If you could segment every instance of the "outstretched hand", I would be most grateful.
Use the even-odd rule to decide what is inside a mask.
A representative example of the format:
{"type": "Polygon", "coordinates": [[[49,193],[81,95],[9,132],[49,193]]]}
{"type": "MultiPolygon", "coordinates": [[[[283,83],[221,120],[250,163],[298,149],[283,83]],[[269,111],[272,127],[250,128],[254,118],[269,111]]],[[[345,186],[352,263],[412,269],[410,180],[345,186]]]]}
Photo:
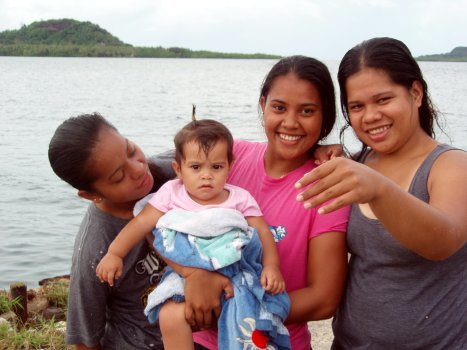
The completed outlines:
{"type": "Polygon", "coordinates": [[[336,210],[352,203],[367,203],[377,197],[384,182],[385,177],[367,166],[346,158],[334,158],[309,172],[302,177],[294,186],[298,189],[302,189],[314,182],[314,184],[306,189],[297,196],[297,200],[303,202],[305,208],[312,208],[331,200],[317,211],[322,214],[336,210]]]}
{"type": "Polygon", "coordinates": [[[107,282],[110,286],[114,286],[114,281],[118,279],[121,276],[123,268],[123,262],[122,258],[118,257],[119,256],[113,254],[107,253],[101,260],[98,265],[96,269],[96,274],[98,278],[99,278],[101,282],[107,282]]]}
{"type": "Polygon", "coordinates": [[[201,269],[197,269],[192,273],[185,277],[185,316],[188,323],[193,327],[200,329],[209,329],[215,327],[221,312],[221,297],[223,291],[226,299],[233,297],[234,293],[231,281],[226,277],[218,273],[201,269]]]}

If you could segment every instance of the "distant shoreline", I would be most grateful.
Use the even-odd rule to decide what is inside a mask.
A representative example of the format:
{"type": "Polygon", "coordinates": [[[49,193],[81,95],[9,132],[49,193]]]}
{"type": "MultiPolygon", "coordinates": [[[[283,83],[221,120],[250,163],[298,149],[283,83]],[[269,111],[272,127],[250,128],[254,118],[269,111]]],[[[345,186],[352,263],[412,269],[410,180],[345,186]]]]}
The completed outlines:
{"type": "Polygon", "coordinates": [[[125,43],[104,29],[90,22],[84,22],[66,18],[64,19],[54,19],[34,22],[17,30],[6,30],[0,33],[0,56],[35,57],[126,57],[149,58],[218,58],[241,59],[278,59],[282,57],[278,55],[259,53],[246,54],[242,53],[226,53],[203,50],[197,51],[185,48],[177,47],[164,48],[160,46],[154,47],[138,47],[125,43]]]}

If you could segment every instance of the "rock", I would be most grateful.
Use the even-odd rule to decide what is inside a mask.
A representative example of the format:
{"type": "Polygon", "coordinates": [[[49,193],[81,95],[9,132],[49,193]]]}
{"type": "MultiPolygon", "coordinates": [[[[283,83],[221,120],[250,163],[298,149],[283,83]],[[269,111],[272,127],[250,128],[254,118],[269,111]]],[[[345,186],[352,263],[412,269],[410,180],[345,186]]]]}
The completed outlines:
{"type": "Polygon", "coordinates": [[[42,313],[43,317],[48,320],[54,318],[56,321],[61,320],[65,320],[65,313],[63,309],[58,307],[47,307],[42,313]]]}

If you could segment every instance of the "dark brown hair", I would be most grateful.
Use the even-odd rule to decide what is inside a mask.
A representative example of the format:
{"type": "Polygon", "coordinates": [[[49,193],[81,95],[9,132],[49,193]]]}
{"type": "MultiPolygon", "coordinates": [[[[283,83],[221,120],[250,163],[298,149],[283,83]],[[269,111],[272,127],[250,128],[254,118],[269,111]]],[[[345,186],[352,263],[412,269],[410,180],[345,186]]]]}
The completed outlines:
{"type": "Polygon", "coordinates": [[[200,120],[192,121],[183,127],[174,137],[175,153],[175,160],[180,164],[182,159],[186,159],[183,150],[185,145],[190,142],[194,142],[198,143],[200,149],[207,155],[210,150],[220,141],[227,141],[228,162],[232,163],[234,158],[233,155],[233,138],[228,128],[221,123],[217,121],[209,119],[202,119],[200,120]]]}

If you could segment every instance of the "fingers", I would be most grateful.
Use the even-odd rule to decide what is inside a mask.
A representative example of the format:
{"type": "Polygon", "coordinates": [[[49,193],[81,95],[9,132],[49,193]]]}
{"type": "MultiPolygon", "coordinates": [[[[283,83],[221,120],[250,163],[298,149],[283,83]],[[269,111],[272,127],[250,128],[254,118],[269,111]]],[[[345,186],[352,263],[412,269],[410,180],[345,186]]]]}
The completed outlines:
{"type": "Polygon", "coordinates": [[[111,286],[113,286],[115,281],[122,275],[122,270],[121,268],[115,269],[106,270],[106,269],[99,266],[96,269],[96,275],[102,283],[106,282],[111,286]]]}
{"type": "Polygon", "coordinates": [[[108,284],[111,286],[115,285],[114,284],[114,275],[116,275],[112,272],[108,272],[107,279],[108,284]]]}
{"type": "Polygon", "coordinates": [[[310,208],[322,203],[326,200],[336,197],[339,193],[338,192],[339,188],[334,186],[339,183],[341,179],[333,174],[333,172],[330,172],[323,175],[319,172],[313,173],[314,171],[320,169],[318,168],[304,176],[308,176],[307,181],[310,180],[314,181],[313,185],[308,187],[298,195],[296,199],[299,201],[304,202],[305,208],[310,208]],[[312,206],[307,205],[311,202],[313,202],[312,206]],[[320,176],[321,177],[315,180],[316,176],[320,176]]]}
{"type": "Polygon", "coordinates": [[[285,291],[285,282],[281,281],[275,281],[268,283],[268,284],[264,289],[271,294],[274,295],[281,293],[285,291]]]}
{"type": "Polygon", "coordinates": [[[282,277],[279,271],[275,272],[268,271],[270,272],[265,273],[264,269],[261,275],[261,283],[264,289],[271,294],[275,295],[285,291],[285,282],[282,277]]]}
{"type": "Polygon", "coordinates": [[[304,188],[311,184],[328,175],[332,172],[335,167],[334,164],[339,158],[335,158],[327,162],[307,173],[295,184],[295,188],[298,189],[304,188]]]}
{"type": "Polygon", "coordinates": [[[227,300],[233,297],[234,295],[234,290],[231,282],[229,281],[231,280],[227,280],[227,282],[224,286],[225,299],[227,300]]]}
{"type": "Polygon", "coordinates": [[[208,329],[212,328],[214,320],[215,322],[219,316],[221,311],[220,306],[212,308],[190,308],[190,312],[189,310],[188,315],[186,311],[187,322],[193,327],[196,327],[200,329],[208,329]]]}
{"type": "Polygon", "coordinates": [[[188,324],[190,324],[191,327],[195,327],[196,325],[195,317],[194,314],[194,310],[189,303],[186,302],[185,305],[185,318],[188,324]]]}
{"type": "Polygon", "coordinates": [[[322,214],[327,213],[347,205],[355,201],[355,193],[354,189],[357,188],[358,181],[354,175],[353,161],[342,158],[336,158],[319,167],[314,169],[297,182],[296,188],[302,188],[312,183],[314,185],[306,187],[297,197],[297,201],[301,201],[306,209],[313,208],[325,203],[324,206],[318,209],[318,213],[322,214]]]}

